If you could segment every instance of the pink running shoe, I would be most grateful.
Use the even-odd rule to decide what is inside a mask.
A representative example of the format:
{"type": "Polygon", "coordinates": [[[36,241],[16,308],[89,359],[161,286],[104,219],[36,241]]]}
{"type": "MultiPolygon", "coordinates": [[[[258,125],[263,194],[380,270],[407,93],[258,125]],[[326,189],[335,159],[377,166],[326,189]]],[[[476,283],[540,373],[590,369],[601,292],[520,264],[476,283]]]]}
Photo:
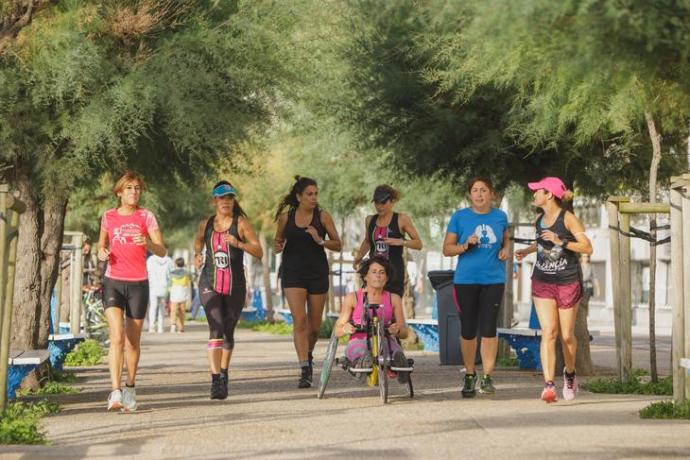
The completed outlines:
{"type": "Polygon", "coordinates": [[[563,372],[564,379],[563,394],[563,398],[568,401],[575,399],[578,389],[578,384],[576,379],[575,372],[569,375],[567,374],[565,368],[563,372]]]}
{"type": "Polygon", "coordinates": [[[549,382],[545,384],[545,385],[541,395],[541,399],[547,403],[553,403],[557,401],[557,394],[555,386],[553,382],[549,382]]]}

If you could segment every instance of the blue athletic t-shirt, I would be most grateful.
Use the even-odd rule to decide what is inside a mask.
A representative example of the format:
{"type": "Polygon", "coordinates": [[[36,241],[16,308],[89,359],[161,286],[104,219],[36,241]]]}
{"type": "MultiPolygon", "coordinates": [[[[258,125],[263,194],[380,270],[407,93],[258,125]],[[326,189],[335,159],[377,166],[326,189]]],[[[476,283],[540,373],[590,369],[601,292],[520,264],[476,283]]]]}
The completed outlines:
{"type": "Polygon", "coordinates": [[[502,210],[494,208],[487,214],[478,214],[470,208],[465,208],[455,212],[451,218],[447,228],[447,232],[457,234],[457,244],[464,244],[471,235],[475,234],[478,238],[478,244],[459,256],[454,277],[454,284],[494,284],[505,283],[505,262],[498,259],[498,255],[503,243],[503,235],[508,226],[508,217],[502,210]]]}

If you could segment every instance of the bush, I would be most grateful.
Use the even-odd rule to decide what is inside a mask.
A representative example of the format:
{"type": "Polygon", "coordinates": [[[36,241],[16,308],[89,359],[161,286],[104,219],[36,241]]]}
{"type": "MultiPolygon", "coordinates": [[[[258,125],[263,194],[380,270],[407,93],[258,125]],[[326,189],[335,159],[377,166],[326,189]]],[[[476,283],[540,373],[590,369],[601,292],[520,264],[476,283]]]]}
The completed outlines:
{"type": "Polygon", "coordinates": [[[328,339],[331,337],[332,331],[336,321],[330,318],[327,318],[321,323],[318,337],[321,338],[328,339]]]}
{"type": "Polygon", "coordinates": [[[46,440],[44,432],[39,428],[39,421],[41,417],[47,414],[59,412],[59,404],[45,401],[34,403],[29,403],[19,402],[11,403],[4,412],[0,414],[0,444],[46,444],[46,440]]]}
{"type": "Polygon", "coordinates": [[[70,366],[92,366],[100,364],[103,356],[103,350],[99,342],[92,339],[88,339],[81,343],[71,352],[66,356],[65,365],[70,366]]]}
{"type": "Polygon", "coordinates": [[[594,393],[621,394],[667,395],[673,395],[672,377],[667,377],[659,380],[659,382],[650,382],[642,383],[638,377],[634,377],[627,381],[621,381],[615,378],[604,378],[591,380],[583,384],[583,388],[594,393]]]}
{"type": "Polygon", "coordinates": [[[655,402],[640,410],[640,417],[647,419],[651,418],[656,419],[690,419],[690,400],[679,404],[675,404],[671,401],[661,401],[659,402],[655,402]]]}

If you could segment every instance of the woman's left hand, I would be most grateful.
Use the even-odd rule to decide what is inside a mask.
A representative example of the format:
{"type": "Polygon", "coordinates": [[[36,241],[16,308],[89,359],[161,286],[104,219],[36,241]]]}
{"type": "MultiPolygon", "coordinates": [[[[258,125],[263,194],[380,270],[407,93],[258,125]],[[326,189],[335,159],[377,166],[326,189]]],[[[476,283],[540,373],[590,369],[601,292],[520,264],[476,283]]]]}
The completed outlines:
{"type": "Polygon", "coordinates": [[[392,323],[388,328],[389,333],[396,336],[399,334],[400,330],[400,325],[397,323],[392,323]]]}
{"type": "Polygon", "coordinates": [[[557,235],[557,234],[553,232],[548,230],[543,230],[540,236],[543,240],[552,242],[554,244],[558,246],[562,246],[563,242],[557,235]]]}
{"type": "Polygon", "coordinates": [[[390,246],[403,246],[405,240],[401,238],[386,238],[385,237],[384,242],[390,246]]]}
{"type": "Polygon", "coordinates": [[[318,232],[315,227],[314,227],[310,225],[305,230],[306,232],[310,234],[313,239],[316,243],[320,243],[322,239],[318,234],[318,232]]]}
{"type": "Polygon", "coordinates": [[[146,246],[147,244],[147,237],[140,233],[138,234],[133,236],[132,239],[133,243],[138,246],[146,246]]]}
{"type": "Polygon", "coordinates": [[[237,248],[238,248],[239,244],[239,242],[236,236],[227,234],[224,237],[224,239],[225,243],[232,247],[237,248]]]}
{"type": "Polygon", "coordinates": [[[498,256],[499,260],[504,261],[507,259],[507,252],[505,248],[501,248],[498,254],[498,256]]]}

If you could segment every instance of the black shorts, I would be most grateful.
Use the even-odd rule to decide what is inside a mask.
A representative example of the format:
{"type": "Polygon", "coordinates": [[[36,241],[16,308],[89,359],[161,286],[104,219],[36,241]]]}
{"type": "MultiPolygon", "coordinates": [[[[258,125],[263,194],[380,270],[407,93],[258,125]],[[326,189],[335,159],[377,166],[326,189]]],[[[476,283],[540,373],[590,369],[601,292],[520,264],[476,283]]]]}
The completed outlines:
{"type": "Polygon", "coordinates": [[[141,281],[123,281],[105,277],[103,285],[103,297],[105,308],[114,307],[124,309],[127,317],[134,319],[145,319],[146,313],[149,300],[149,284],[147,280],[141,281]]]}
{"type": "Polygon", "coordinates": [[[496,337],[498,313],[502,302],[504,289],[504,284],[492,284],[488,285],[472,284],[454,284],[456,305],[458,309],[461,323],[461,334],[463,338],[467,340],[474,339],[478,332],[482,337],[491,338],[496,337]]]}
{"type": "Polygon", "coordinates": [[[309,294],[324,294],[328,292],[329,286],[329,281],[328,274],[315,278],[307,278],[294,274],[284,272],[281,283],[282,289],[291,288],[299,288],[306,289],[309,294]]]}

